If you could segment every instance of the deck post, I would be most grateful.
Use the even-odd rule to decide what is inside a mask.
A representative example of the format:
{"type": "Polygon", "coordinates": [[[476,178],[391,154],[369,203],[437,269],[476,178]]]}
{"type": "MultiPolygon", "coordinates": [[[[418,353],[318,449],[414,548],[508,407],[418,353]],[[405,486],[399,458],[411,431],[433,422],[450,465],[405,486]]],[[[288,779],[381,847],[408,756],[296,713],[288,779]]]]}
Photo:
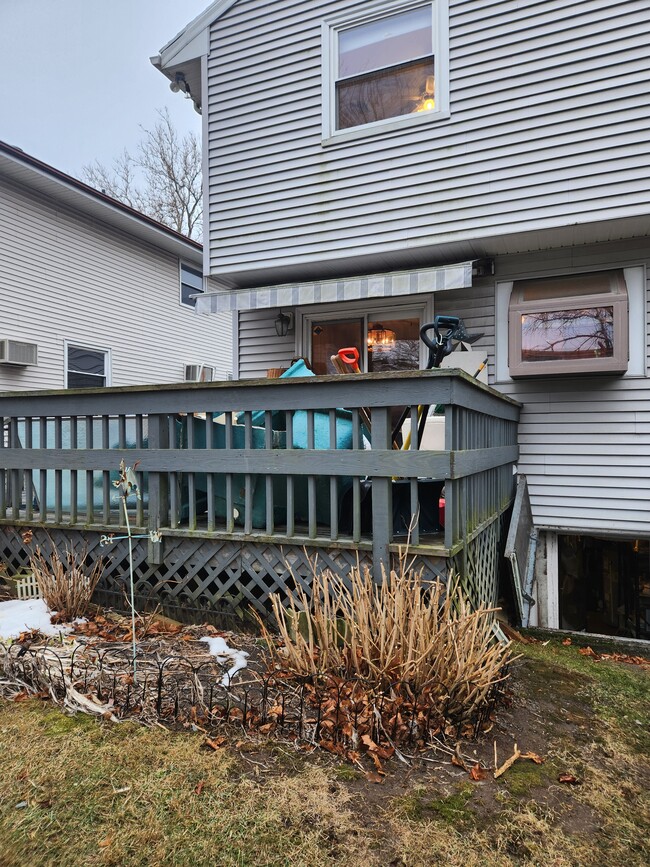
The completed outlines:
{"type": "MultiPolygon", "coordinates": [[[[371,478],[372,486],[372,525],[373,537],[372,541],[373,569],[374,580],[379,584],[382,579],[382,566],[388,574],[390,570],[390,544],[393,535],[392,506],[392,481],[390,477],[375,476],[371,478]]],[[[390,417],[390,411],[388,407],[373,407],[371,420],[372,430],[372,449],[391,450],[392,444],[390,417]]]]}
{"type": "MultiPolygon", "coordinates": [[[[149,472],[148,491],[148,530],[157,530],[168,525],[169,509],[169,489],[167,473],[149,472]]],[[[169,449],[169,428],[167,415],[153,414],[148,417],[148,449],[169,449]]],[[[163,541],[154,542],[149,539],[147,550],[147,562],[152,565],[163,565],[163,541]]]]}

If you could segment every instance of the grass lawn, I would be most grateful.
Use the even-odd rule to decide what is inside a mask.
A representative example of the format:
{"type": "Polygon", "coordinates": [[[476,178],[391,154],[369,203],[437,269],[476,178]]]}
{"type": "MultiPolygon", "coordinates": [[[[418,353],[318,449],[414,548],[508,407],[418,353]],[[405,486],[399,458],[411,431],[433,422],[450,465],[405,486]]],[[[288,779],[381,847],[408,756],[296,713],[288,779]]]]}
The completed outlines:
{"type": "Polygon", "coordinates": [[[446,756],[408,766],[392,758],[383,784],[372,783],[361,771],[319,751],[308,754],[286,743],[256,743],[233,736],[218,750],[208,748],[202,734],[179,733],[127,723],[116,725],[81,716],[69,717],[45,701],[0,702],[0,867],[55,865],[170,865],[351,865],[394,865],[539,865],[545,867],[572,865],[647,865],[650,861],[649,670],[637,666],[591,659],[557,640],[521,647],[522,657],[513,667],[513,704],[500,712],[496,726],[480,744],[463,743],[462,753],[492,765],[496,739],[500,764],[518,747],[545,757],[543,765],[520,760],[499,779],[472,780],[466,770],[450,764],[446,756]],[[560,774],[573,774],[578,784],[558,783],[560,774]]]}

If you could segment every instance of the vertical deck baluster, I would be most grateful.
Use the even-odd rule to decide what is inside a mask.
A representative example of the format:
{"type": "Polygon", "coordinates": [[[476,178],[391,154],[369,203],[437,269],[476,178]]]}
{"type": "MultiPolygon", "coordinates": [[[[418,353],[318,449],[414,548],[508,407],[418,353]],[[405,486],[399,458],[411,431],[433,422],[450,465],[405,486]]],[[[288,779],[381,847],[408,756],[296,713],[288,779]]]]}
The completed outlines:
{"type": "MultiPolygon", "coordinates": [[[[253,487],[253,479],[252,474],[246,472],[245,477],[244,510],[244,532],[249,535],[252,531],[253,487]]],[[[244,433],[244,448],[247,450],[252,449],[252,414],[249,410],[244,413],[245,428],[244,433]]]]}
{"type": "MultiPolygon", "coordinates": [[[[188,507],[188,526],[190,530],[197,530],[196,490],[196,481],[194,471],[189,471],[187,475],[188,507]]],[[[187,443],[188,449],[194,449],[196,439],[195,432],[195,424],[194,413],[187,413],[187,443]]]]}
{"type": "MultiPolygon", "coordinates": [[[[48,513],[47,508],[47,469],[40,469],[39,473],[40,481],[40,515],[39,519],[41,523],[47,522],[48,513]]],[[[39,448],[43,449],[47,449],[47,417],[41,416],[39,419],[39,448]]]]}
{"type": "MultiPolygon", "coordinates": [[[[136,523],[138,527],[145,527],[144,508],[144,494],[143,490],[144,484],[144,473],[136,470],[136,476],[139,490],[143,498],[136,498],[136,523]]],[[[138,457],[144,448],[143,415],[139,414],[134,417],[135,431],[135,444],[138,457]]]]}
{"type": "MultiPolygon", "coordinates": [[[[459,480],[446,480],[445,485],[445,547],[451,548],[455,541],[458,527],[455,513],[459,480]]],[[[456,434],[458,407],[449,403],[445,408],[445,451],[453,451],[456,446],[456,434]]]]}
{"type": "MultiPolygon", "coordinates": [[[[308,535],[310,539],[316,538],[317,532],[316,485],[316,477],[310,474],[307,479],[308,491],[308,535]]],[[[315,414],[313,410],[307,410],[307,450],[315,450],[315,414]]]]}
{"type": "MultiPolygon", "coordinates": [[[[86,470],[85,474],[86,478],[86,523],[90,524],[94,523],[94,470],[86,470]]],[[[85,417],[86,450],[92,450],[94,447],[94,429],[93,425],[94,421],[93,416],[89,415],[85,417]]]]}
{"type": "MultiPolygon", "coordinates": [[[[20,469],[13,469],[11,472],[11,489],[10,498],[12,518],[16,520],[19,518],[22,498],[22,475],[20,469]]],[[[20,446],[18,418],[12,417],[10,423],[10,447],[17,450],[20,446]]]]}
{"type": "MultiPolygon", "coordinates": [[[[33,506],[34,500],[33,473],[31,468],[27,468],[24,472],[25,508],[25,519],[29,521],[33,520],[33,506]]],[[[24,447],[27,451],[33,449],[33,419],[27,416],[24,420],[25,428],[24,447]]]]}
{"type": "MultiPolygon", "coordinates": [[[[360,542],[361,538],[361,493],[360,478],[354,475],[352,482],[352,538],[353,542],[360,542]]],[[[355,408],[352,411],[352,444],[353,450],[358,451],[363,447],[362,443],[361,426],[359,410],[355,408]]]]}
{"type": "Polygon", "coordinates": [[[7,423],[4,416],[0,414],[0,516],[5,520],[7,509],[7,497],[8,475],[5,466],[5,461],[2,455],[2,450],[7,447],[5,440],[7,423]]]}
{"type": "MultiPolygon", "coordinates": [[[[126,415],[120,414],[117,419],[118,435],[118,446],[121,451],[128,447],[127,442],[127,434],[126,415]]],[[[122,457],[123,457],[127,466],[132,466],[136,458],[132,459],[122,453],[122,457]]],[[[135,502],[137,502],[137,496],[132,496],[127,501],[128,507],[133,508],[135,502]]]]}
{"type": "MultiPolygon", "coordinates": [[[[102,471],[102,490],[103,494],[102,501],[102,520],[105,526],[109,526],[111,522],[111,495],[113,492],[110,477],[110,469],[107,468],[102,471]]],[[[111,447],[110,438],[110,416],[102,415],[101,420],[101,434],[102,448],[108,451],[111,447]]],[[[116,465],[115,470],[119,469],[116,465]]]]}
{"type": "MultiPolygon", "coordinates": [[[[5,488],[6,496],[6,509],[12,509],[13,497],[12,491],[13,489],[13,471],[9,469],[2,472],[6,474],[6,484],[5,488]]],[[[6,423],[7,448],[12,449],[11,438],[11,418],[7,418],[6,423]]],[[[3,429],[3,437],[5,436],[5,432],[3,429]]],[[[2,517],[6,517],[5,513],[2,517]]]]}
{"type": "MultiPolygon", "coordinates": [[[[330,478],[330,538],[333,542],[338,539],[339,531],[339,526],[338,522],[339,514],[338,494],[339,480],[338,476],[332,475],[330,478]]],[[[329,410],[329,446],[330,450],[337,450],[337,421],[336,410],[329,410]]]]}
{"type": "MultiPolygon", "coordinates": [[[[226,507],[226,529],[228,533],[234,533],[235,521],[233,491],[233,473],[227,473],[225,481],[226,507]]],[[[225,442],[225,446],[226,452],[231,452],[233,448],[233,427],[232,412],[226,413],[225,442]]],[[[230,456],[226,453],[226,459],[230,456]]]]}
{"type": "Polygon", "coordinates": [[[126,419],[126,416],[121,413],[118,417],[118,443],[120,449],[125,449],[127,446],[126,419]]]}
{"type": "MultiPolygon", "coordinates": [[[[273,475],[267,473],[265,476],[266,496],[266,533],[271,536],[274,532],[274,508],[273,485],[273,475]]],[[[265,449],[270,452],[273,446],[272,413],[267,410],[264,414],[265,438],[265,449]]]]}
{"type": "MultiPolygon", "coordinates": [[[[390,545],[393,533],[392,520],[392,482],[390,478],[375,475],[372,479],[372,504],[373,516],[372,520],[373,536],[373,574],[375,581],[380,582],[382,578],[382,569],[390,570],[390,545]]],[[[372,432],[372,448],[382,450],[391,450],[392,444],[390,416],[389,407],[373,407],[371,416],[372,432]]]]}
{"type": "MultiPolygon", "coordinates": [[[[411,518],[410,541],[412,545],[418,545],[420,541],[421,509],[420,505],[419,494],[418,479],[410,477],[410,510],[411,518]]],[[[417,433],[418,427],[418,407],[413,404],[410,408],[410,416],[411,432],[416,431],[416,436],[411,435],[409,450],[414,451],[419,450],[420,445],[418,439],[417,433]]]]}
{"type": "MultiPolygon", "coordinates": [[[[214,532],[216,524],[215,517],[214,487],[215,479],[215,474],[209,471],[206,476],[207,515],[207,531],[214,532]]],[[[214,450],[215,432],[214,414],[211,412],[206,412],[206,450],[214,450]]]]}
{"type": "MultiPolygon", "coordinates": [[[[294,476],[290,474],[287,477],[287,536],[292,538],[295,534],[295,513],[294,490],[294,476]]],[[[285,412],[286,440],[286,449],[293,449],[293,414],[290,410],[285,412]]]]}
{"type": "MultiPolygon", "coordinates": [[[[70,471],[70,524],[75,525],[78,519],[78,470],[72,468],[70,471]]],[[[78,446],[78,418],[75,414],[70,417],[70,449],[74,451],[78,446]]]]}
{"type": "MultiPolygon", "coordinates": [[[[180,523],[179,510],[179,473],[175,471],[169,473],[169,504],[170,512],[169,521],[171,529],[177,529],[180,523]]],[[[183,445],[180,441],[182,437],[182,427],[174,415],[167,416],[168,442],[168,448],[173,449],[183,445]]],[[[151,427],[152,419],[150,416],[149,421],[150,432],[149,435],[149,447],[154,448],[151,435],[151,427]]]]}
{"type": "MultiPolygon", "coordinates": [[[[172,524],[172,521],[177,520],[177,506],[176,485],[170,485],[170,476],[167,472],[150,470],[148,476],[147,527],[149,531],[157,531],[172,524]],[[174,490],[175,502],[175,508],[171,509],[170,496],[170,487],[174,490]]],[[[166,450],[174,446],[176,431],[176,420],[174,415],[152,413],[147,416],[147,432],[148,448],[153,451],[166,450]]],[[[163,543],[154,541],[150,538],[147,544],[147,559],[150,565],[161,565],[164,558],[163,543]]]]}
{"type": "MultiPolygon", "coordinates": [[[[63,471],[60,469],[55,469],[54,474],[54,519],[56,524],[60,525],[62,522],[62,487],[63,471]]],[[[62,450],[62,417],[56,416],[54,420],[54,441],[55,449],[62,450]]]]}

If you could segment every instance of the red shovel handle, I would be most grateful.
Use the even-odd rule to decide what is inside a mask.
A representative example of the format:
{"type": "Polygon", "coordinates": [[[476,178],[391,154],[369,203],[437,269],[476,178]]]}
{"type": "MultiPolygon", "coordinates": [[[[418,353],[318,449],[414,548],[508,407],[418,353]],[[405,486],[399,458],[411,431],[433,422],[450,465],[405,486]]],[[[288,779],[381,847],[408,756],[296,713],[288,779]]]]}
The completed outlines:
{"type": "Polygon", "coordinates": [[[349,365],[358,365],[359,357],[359,350],[355,347],[346,347],[338,350],[338,354],[341,359],[345,363],[349,365]]]}

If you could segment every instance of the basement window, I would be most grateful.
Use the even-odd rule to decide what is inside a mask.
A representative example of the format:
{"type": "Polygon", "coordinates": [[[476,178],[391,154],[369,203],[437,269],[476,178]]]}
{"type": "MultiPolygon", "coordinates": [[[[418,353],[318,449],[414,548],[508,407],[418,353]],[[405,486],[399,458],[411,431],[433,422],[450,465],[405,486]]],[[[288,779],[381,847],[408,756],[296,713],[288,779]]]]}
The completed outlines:
{"type": "Polygon", "coordinates": [[[509,372],[511,377],[542,376],[560,374],[600,373],[623,374],[628,370],[628,293],[623,269],[570,276],[514,281],[509,306],[509,372]]]}

